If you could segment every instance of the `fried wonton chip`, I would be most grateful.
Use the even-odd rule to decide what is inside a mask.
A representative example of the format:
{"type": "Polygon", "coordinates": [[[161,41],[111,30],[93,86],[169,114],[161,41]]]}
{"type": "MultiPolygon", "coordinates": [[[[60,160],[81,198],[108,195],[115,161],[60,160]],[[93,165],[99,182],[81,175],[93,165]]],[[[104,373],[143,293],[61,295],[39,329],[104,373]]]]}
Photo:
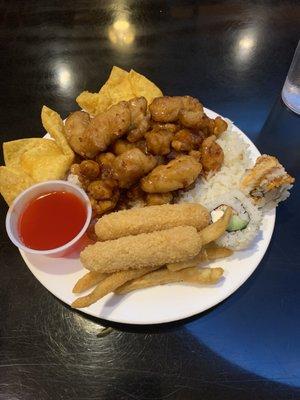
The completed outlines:
{"type": "Polygon", "coordinates": [[[34,182],[40,182],[55,179],[63,179],[70,166],[70,156],[64,155],[61,149],[56,142],[50,139],[36,138],[28,138],[4,143],[3,146],[4,158],[6,166],[13,168],[26,174],[33,179],[34,182]]]}
{"type": "Polygon", "coordinates": [[[76,100],[80,107],[92,115],[95,115],[105,111],[110,107],[118,102],[136,97],[144,96],[150,104],[155,97],[163,96],[161,90],[152,82],[142,75],[132,70],[129,73],[121,68],[114,66],[111,71],[109,78],[99,91],[99,93],[91,93],[87,91],[82,92],[77,98],[76,100]]]}
{"type": "Polygon", "coordinates": [[[145,97],[149,105],[153,100],[154,98],[162,96],[163,94],[159,88],[152,82],[144,76],[140,74],[133,70],[131,70],[129,74],[129,78],[132,88],[133,94],[134,92],[134,97],[138,97],[142,96],[145,97]]]}
{"type": "Polygon", "coordinates": [[[3,148],[4,158],[6,166],[1,168],[0,183],[0,191],[9,205],[17,195],[30,186],[39,182],[58,179],[64,179],[74,159],[74,154],[67,141],[64,135],[64,125],[60,116],[54,111],[45,106],[42,108],[42,122],[45,128],[53,139],[39,138],[31,138],[12,141],[3,144],[3,148]]]}
{"type": "Polygon", "coordinates": [[[101,96],[103,97],[99,98],[99,93],[92,93],[87,91],[83,91],[76,99],[76,100],[80,107],[91,115],[95,115],[100,112],[104,111],[109,107],[111,103],[111,99],[106,97],[107,96],[101,96]],[[102,104],[98,104],[100,99],[102,104]]]}
{"type": "Polygon", "coordinates": [[[64,155],[69,159],[71,165],[73,161],[74,157],[74,153],[69,145],[64,133],[64,124],[59,114],[46,106],[43,106],[41,114],[42,123],[45,129],[55,141],[61,150],[64,155]]]}
{"type": "Polygon", "coordinates": [[[0,166],[0,192],[9,206],[17,196],[23,191],[35,183],[33,179],[21,170],[18,170],[10,167],[0,166]]]}

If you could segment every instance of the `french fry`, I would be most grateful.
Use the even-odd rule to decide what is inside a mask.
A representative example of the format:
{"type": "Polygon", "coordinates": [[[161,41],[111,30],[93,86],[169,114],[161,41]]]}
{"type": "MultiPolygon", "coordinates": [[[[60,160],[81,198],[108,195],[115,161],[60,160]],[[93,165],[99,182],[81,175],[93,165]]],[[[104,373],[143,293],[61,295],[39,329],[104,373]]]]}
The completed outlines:
{"type": "Polygon", "coordinates": [[[90,271],[78,280],[73,289],[73,293],[80,293],[87,290],[91,288],[102,281],[109,276],[109,274],[103,273],[96,271],[90,271]]]}
{"type": "Polygon", "coordinates": [[[203,248],[197,256],[189,260],[176,263],[171,263],[166,266],[168,270],[173,271],[178,271],[183,269],[197,266],[202,262],[210,261],[222,258],[228,257],[233,254],[233,251],[224,247],[206,247],[208,248],[203,248]]]}
{"type": "Polygon", "coordinates": [[[216,240],[224,233],[229,223],[230,219],[232,215],[232,209],[228,206],[223,216],[218,220],[216,222],[209,225],[199,232],[200,235],[202,240],[202,245],[204,245],[216,240]]]}
{"type": "Polygon", "coordinates": [[[200,253],[195,257],[189,260],[184,261],[180,262],[167,264],[166,266],[168,270],[173,272],[182,270],[188,268],[194,267],[198,265],[200,262],[205,261],[206,261],[205,254],[206,254],[204,249],[202,249],[200,253]]]}
{"type": "Polygon", "coordinates": [[[232,250],[225,247],[207,247],[205,249],[207,260],[208,261],[224,258],[231,256],[233,253],[233,251],[232,250]]]}
{"type": "Polygon", "coordinates": [[[137,270],[127,270],[118,272],[111,274],[99,283],[91,293],[85,296],[78,298],[70,305],[74,308],[82,308],[87,307],[99,300],[106,295],[115,290],[120,286],[133,279],[141,277],[141,276],[158,268],[159,267],[148,267],[137,270]]]}
{"type": "Polygon", "coordinates": [[[141,277],[137,278],[132,281],[122,285],[115,290],[115,293],[120,294],[125,294],[134,290],[165,284],[169,283],[182,282],[192,283],[199,284],[212,284],[216,283],[220,279],[223,274],[223,268],[204,268],[200,269],[196,268],[189,268],[178,271],[171,272],[166,268],[164,268],[159,270],[149,273],[141,277]]]}

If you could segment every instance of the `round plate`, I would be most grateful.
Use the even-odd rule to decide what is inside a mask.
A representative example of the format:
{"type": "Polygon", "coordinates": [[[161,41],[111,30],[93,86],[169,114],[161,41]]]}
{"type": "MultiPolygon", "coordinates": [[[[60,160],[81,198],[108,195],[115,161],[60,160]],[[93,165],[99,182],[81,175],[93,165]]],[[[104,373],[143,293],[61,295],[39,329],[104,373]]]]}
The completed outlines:
{"type": "MultiPolygon", "coordinates": [[[[109,294],[95,304],[80,310],[87,314],[111,321],[129,324],[153,324],[170,322],[186,318],[202,312],[218,304],[233,293],[247,280],[257,267],[265,253],[271,240],[275,222],[275,209],[264,215],[260,231],[252,245],[248,249],[234,253],[231,257],[209,265],[213,266],[222,266],[225,272],[224,277],[216,286],[196,286],[184,284],[172,284],[159,286],[136,291],[123,296],[109,294]]],[[[72,289],[76,282],[85,272],[77,256],[66,258],[54,258],[32,255],[19,251],[28,267],[37,279],[54,295],[69,306],[77,296],[72,293],[72,289]]],[[[259,151],[243,132],[234,126],[234,130],[238,132],[250,146],[251,157],[255,159],[260,155],[259,151]]],[[[205,111],[209,117],[215,118],[218,114],[206,109],[205,111]]]]}

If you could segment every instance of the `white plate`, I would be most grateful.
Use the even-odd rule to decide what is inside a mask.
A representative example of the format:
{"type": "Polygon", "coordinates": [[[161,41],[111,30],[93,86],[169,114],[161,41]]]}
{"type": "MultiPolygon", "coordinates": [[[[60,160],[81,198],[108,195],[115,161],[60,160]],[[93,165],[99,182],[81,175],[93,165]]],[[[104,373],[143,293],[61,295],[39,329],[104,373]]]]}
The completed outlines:
{"type": "MultiPolygon", "coordinates": [[[[220,283],[214,286],[195,286],[183,284],[172,284],[145,289],[121,296],[110,294],[95,304],[81,310],[87,314],[111,321],[130,324],[153,324],[170,322],[189,317],[202,312],[218,304],[233,293],[247,280],[257,267],[265,253],[271,240],[275,222],[275,209],[264,215],[261,229],[254,243],[246,250],[235,253],[232,257],[222,260],[215,264],[223,267],[225,271],[224,277],[220,283]]],[[[83,275],[83,268],[78,258],[52,258],[26,254],[20,251],[23,258],[28,267],[41,284],[45,287],[54,295],[69,306],[77,296],[72,293],[72,289],[77,280],[83,275]]],[[[251,156],[255,159],[260,155],[259,151],[243,132],[234,126],[235,130],[241,134],[250,147],[251,156]]],[[[206,109],[206,113],[211,117],[217,117],[216,113],[206,109]]]]}

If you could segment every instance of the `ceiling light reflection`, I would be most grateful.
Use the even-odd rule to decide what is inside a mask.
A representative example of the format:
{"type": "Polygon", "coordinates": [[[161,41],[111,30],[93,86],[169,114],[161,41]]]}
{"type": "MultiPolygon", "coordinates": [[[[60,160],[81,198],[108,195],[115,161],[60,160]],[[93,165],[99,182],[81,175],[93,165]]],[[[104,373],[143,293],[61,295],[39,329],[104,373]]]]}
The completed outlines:
{"type": "Polygon", "coordinates": [[[254,47],[255,46],[255,42],[253,38],[249,36],[246,35],[246,36],[241,39],[240,38],[239,44],[239,48],[242,50],[248,50],[254,47]]]}
{"type": "Polygon", "coordinates": [[[257,32],[255,31],[251,31],[246,33],[245,33],[237,40],[235,48],[235,54],[238,62],[245,63],[243,62],[248,62],[248,61],[251,57],[256,47],[257,43],[257,32]]]}
{"type": "Polygon", "coordinates": [[[62,90],[63,89],[69,89],[73,82],[73,77],[71,71],[68,66],[68,65],[63,63],[59,63],[56,68],[57,78],[57,80],[62,90]]]}
{"type": "Polygon", "coordinates": [[[121,49],[127,49],[134,42],[135,38],[135,31],[134,27],[127,19],[123,18],[119,18],[109,27],[108,32],[108,36],[110,41],[117,47],[121,49]]]}

